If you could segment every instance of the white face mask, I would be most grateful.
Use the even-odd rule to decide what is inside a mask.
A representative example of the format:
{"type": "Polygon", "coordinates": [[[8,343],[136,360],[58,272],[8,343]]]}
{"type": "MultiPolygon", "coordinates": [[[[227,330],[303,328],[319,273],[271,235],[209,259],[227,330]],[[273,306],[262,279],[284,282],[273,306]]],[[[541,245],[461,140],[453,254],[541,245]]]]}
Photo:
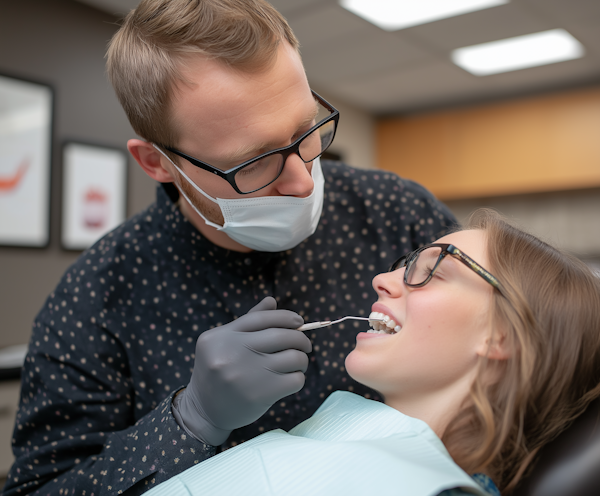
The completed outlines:
{"type": "Polygon", "coordinates": [[[155,145],[154,145],[178,170],[182,175],[198,192],[219,205],[225,222],[222,227],[208,220],[181,189],[180,192],[206,224],[226,233],[233,240],[253,250],[269,252],[285,251],[296,246],[315,232],[322,212],[324,192],[324,180],[319,157],[313,161],[312,174],[314,185],[312,193],[304,198],[285,196],[271,196],[235,199],[224,199],[211,197],[196,185],[190,178],[155,145]]]}

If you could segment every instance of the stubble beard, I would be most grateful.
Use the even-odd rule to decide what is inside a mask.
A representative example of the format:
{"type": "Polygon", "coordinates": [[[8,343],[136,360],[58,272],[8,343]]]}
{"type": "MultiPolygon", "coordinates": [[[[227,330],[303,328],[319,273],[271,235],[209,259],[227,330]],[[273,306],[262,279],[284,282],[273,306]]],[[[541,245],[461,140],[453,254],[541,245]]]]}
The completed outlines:
{"type": "MultiPolygon", "coordinates": [[[[192,185],[188,184],[188,182],[180,177],[180,179],[176,185],[177,188],[183,191],[196,208],[210,221],[221,226],[224,224],[224,219],[220,207],[216,204],[206,198],[195,190],[192,185]]],[[[200,221],[204,223],[204,219],[200,218],[200,221]]],[[[183,202],[186,198],[180,198],[183,202]]],[[[194,210],[192,214],[197,214],[194,210]]]]}

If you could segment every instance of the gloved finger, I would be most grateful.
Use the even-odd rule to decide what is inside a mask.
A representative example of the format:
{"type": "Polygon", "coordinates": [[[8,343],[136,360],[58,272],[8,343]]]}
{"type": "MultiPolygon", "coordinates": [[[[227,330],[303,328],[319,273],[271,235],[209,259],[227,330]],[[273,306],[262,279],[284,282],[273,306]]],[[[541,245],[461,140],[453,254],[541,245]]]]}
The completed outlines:
{"type": "Polygon", "coordinates": [[[276,300],[272,297],[271,296],[267,296],[260,302],[247,312],[249,313],[257,311],[271,310],[275,310],[277,308],[277,304],[276,300]]]}
{"type": "Polygon", "coordinates": [[[265,359],[263,367],[275,373],[282,374],[286,374],[299,371],[305,373],[307,369],[309,361],[307,355],[300,351],[290,349],[268,355],[265,359]]]}
{"type": "Polygon", "coordinates": [[[312,344],[309,338],[302,332],[294,329],[270,328],[252,333],[246,336],[245,342],[246,346],[254,351],[267,354],[274,353],[289,349],[299,350],[305,353],[310,353],[312,350],[312,344]]]}
{"type": "Polygon", "coordinates": [[[282,374],[279,376],[277,381],[273,388],[269,391],[271,394],[271,405],[277,401],[283,398],[299,391],[304,387],[305,381],[305,375],[301,372],[291,372],[293,373],[282,374]]]}
{"type": "Polygon", "coordinates": [[[250,332],[257,331],[269,328],[282,328],[295,329],[301,326],[304,322],[303,318],[296,313],[288,310],[270,310],[266,311],[256,311],[249,313],[226,325],[231,331],[242,332],[250,332]]]}

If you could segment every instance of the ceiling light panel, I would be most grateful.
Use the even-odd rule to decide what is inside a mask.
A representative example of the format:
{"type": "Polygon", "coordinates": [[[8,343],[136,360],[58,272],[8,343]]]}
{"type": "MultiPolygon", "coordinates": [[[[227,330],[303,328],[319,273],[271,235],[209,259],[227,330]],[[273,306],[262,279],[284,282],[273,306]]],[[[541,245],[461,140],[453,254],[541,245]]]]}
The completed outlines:
{"type": "Polygon", "coordinates": [[[339,4],[344,8],[385,30],[393,31],[431,22],[442,19],[456,16],[500,5],[507,4],[510,0],[339,0],[339,4]]]}
{"type": "Polygon", "coordinates": [[[585,54],[584,46],[564,29],[551,30],[462,48],[454,50],[451,55],[452,61],[461,68],[477,76],[483,76],[555,63],[580,58],[585,54]]]}

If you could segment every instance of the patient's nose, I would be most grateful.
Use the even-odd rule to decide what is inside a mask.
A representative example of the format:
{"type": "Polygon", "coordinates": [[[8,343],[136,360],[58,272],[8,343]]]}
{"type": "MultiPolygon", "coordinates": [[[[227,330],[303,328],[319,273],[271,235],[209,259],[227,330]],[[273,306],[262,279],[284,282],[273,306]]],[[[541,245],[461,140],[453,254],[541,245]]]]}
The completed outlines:
{"type": "Polygon", "coordinates": [[[375,276],[372,282],[372,286],[379,296],[383,296],[398,297],[402,296],[405,287],[403,278],[405,269],[404,268],[389,272],[382,273],[375,276]]]}

